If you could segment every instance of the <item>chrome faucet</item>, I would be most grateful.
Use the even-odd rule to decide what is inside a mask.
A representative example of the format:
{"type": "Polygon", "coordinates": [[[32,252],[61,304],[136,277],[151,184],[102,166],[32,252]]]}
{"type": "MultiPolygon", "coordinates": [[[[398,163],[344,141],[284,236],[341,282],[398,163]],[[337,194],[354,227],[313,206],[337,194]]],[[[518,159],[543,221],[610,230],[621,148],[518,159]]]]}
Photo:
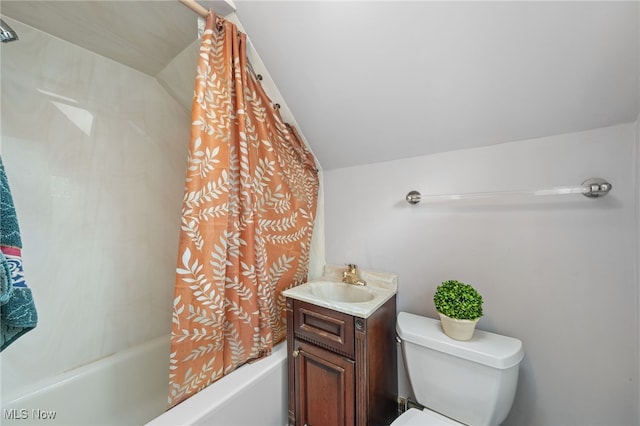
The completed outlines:
{"type": "Polygon", "coordinates": [[[359,275],[358,267],[354,264],[347,264],[347,270],[343,272],[342,276],[342,281],[345,283],[364,286],[366,285],[366,281],[362,280],[359,275]]]}

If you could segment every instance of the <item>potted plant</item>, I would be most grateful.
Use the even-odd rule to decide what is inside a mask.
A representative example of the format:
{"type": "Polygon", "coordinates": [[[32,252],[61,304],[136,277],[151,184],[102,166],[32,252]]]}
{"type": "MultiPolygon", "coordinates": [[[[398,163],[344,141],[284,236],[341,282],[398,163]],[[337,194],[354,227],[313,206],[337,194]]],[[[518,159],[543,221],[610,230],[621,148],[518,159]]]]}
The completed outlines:
{"type": "Polygon", "coordinates": [[[457,340],[468,340],[472,338],[475,327],[478,321],[483,314],[482,306],[483,300],[481,295],[470,285],[454,280],[450,280],[442,283],[438,286],[434,296],[434,303],[441,319],[441,324],[444,332],[450,337],[457,340]]]}

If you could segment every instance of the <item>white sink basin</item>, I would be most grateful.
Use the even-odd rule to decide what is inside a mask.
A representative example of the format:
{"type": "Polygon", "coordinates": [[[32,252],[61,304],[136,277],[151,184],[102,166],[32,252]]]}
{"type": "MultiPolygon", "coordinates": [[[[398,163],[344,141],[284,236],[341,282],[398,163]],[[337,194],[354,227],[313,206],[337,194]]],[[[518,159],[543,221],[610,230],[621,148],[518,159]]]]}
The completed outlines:
{"type": "Polygon", "coordinates": [[[340,265],[325,265],[324,273],[322,277],[283,291],[285,297],[316,305],[361,318],[367,318],[375,312],[382,305],[396,294],[397,288],[397,275],[372,271],[360,270],[360,277],[367,282],[366,286],[348,284],[341,282],[342,277],[345,267],[340,265]]]}
{"type": "Polygon", "coordinates": [[[371,301],[376,295],[365,287],[351,284],[347,284],[339,282],[325,281],[315,281],[308,284],[313,295],[317,297],[327,299],[333,301],[347,303],[361,303],[371,301]]]}

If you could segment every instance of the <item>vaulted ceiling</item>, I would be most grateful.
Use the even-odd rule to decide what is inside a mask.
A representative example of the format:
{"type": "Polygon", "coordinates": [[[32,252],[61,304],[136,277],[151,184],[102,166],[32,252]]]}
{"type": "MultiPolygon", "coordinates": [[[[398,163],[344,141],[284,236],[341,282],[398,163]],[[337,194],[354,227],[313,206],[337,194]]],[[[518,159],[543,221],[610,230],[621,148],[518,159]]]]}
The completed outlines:
{"type": "MultiPolygon", "coordinates": [[[[588,2],[382,1],[235,1],[237,16],[267,68],[324,170],[590,129],[636,120],[639,112],[640,14],[638,2],[588,2]]],[[[0,1],[1,13],[155,76],[167,63],[196,38],[195,15],[176,1],[0,1]]],[[[219,7],[213,2],[201,1],[208,7],[219,7]]]]}
{"type": "Polygon", "coordinates": [[[639,99],[639,15],[637,2],[456,2],[409,1],[290,2],[237,2],[237,14],[324,168],[328,169],[602,127],[637,120],[639,99]]]}

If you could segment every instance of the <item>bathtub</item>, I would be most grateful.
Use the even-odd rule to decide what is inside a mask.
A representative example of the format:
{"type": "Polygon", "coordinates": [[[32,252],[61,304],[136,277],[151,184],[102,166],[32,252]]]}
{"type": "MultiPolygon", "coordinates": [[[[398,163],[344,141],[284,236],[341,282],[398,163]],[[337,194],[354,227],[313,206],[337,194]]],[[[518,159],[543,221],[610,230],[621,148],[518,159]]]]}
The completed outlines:
{"type": "Polygon", "coordinates": [[[1,425],[107,425],[111,426],[128,425],[195,425],[200,424],[234,426],[239,425],[281,426],[287,424],[286,365],[286,343],[275,347],[272,355],[252,364],[245,365],[179,405],[166,412],[169,361],[168,357],[170,346],[168,337],[161,337],[125,351],[112,355],[39,383],[16,398],[3,394],[1,425]]]}
{"type": "Polygon", "coordinates": [[[38,383],[18,397],[5,399],[3,394],[1,425],[31,425],[35,424],[58,425],[141,425],[158,415],[166,409],[170,343],[168,337],[160,337],[127,350],[109,356],[38,383]]]}
{"type": "Polygon", "coordinates": [[[146,425],[159,426],[194,425],[227,426],[283,426],[288,423],[286,349],[286,341],[275,346],[271,355],[251,364],[246,364],[158,417],[151,421],[146,425]]]}

